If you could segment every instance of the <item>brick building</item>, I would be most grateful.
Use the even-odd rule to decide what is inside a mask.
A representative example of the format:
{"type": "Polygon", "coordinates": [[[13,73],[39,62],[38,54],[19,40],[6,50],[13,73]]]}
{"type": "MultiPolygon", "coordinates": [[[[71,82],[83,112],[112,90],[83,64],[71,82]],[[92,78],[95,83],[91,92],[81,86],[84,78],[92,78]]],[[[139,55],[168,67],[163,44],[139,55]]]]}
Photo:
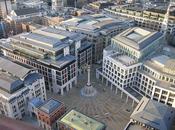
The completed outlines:
{"type": "Polygon", "coordinates": [[[65,113],[66,109],[63,103],[57,100],[53,99],[49,99],[49,100],[42,104],[38,109],[37,116],[39,125],[46,130],[52,130],[56,128],[57,128],[57,126],[56,121],[65,113]]]}

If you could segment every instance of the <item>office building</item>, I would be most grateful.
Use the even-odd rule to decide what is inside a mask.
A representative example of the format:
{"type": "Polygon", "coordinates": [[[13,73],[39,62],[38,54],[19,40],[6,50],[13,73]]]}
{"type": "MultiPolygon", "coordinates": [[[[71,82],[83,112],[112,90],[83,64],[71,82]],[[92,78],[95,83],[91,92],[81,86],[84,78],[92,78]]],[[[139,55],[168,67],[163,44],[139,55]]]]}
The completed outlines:
{"type": "Polygon", "coordinates": [[[130,28],[124,31],[116,36],[114,36],[111,40],[111,44],[112,48],[116,48],[117,52],[125,54],[132,58],[137,60],[141,60],[147,57],[150,53],[154,53],[154,49],[155,50],[161,47],[163,43],[162,41],[164,38],[162,34],[162,33],[156,31],[152,31],[147,29],[143,29],[138,27],[133,27],[135,28],[130,28]]]}
{"type": "Polygon", "coordinates": [[[16,119],[22,119],[28,112],[27,108],[28,102],[29,101],[34,98],[37,97],[44,101],[45,99],[46,101],[46,93],[45,86],[44,77],[39,74],[37,70],[25,65],[17,63],[18,62],[13,62],[5,58],[1,57],[0,58],[0,114],[9,117],[16,119]]]}
{"type": "Polygon", "coordinates": [[[143,95],[162,103],[164,103],[170,106],[175,107],[175,96],[174,87],[175,89],[174,67],[175,59],[170,56],[163,54],[159,54],[146,61],[145,62],[141,70],[139,71],[138,72],[136,80],[133,87],[135,90],[139,92],[143,95]]]}
{"type": "Polygon", "coordinates": [[[65,90],[68,91],[76,84],[77,80],[78,66],[80,67],[87,64],[91,64],[91,60],[92,54],[91,44],[85,41],[85,36],[80,34],[66,31],[47,27],[32,32],[20,34],[12,37],[10,43],[0,44],[4,55],[10,57],[15,60],[29,65],[39,69],[39,73],[41,73],[45,78],[46,88],[52,92],[63,94],[65,90]]]}
{"type": "MultiPolygon", "coordinates": [[[[125,92],[127,96],[126,103],[129,96],[133,101],[140,102],[142,95],[152,99],[170,106],[175,107],[175,94],[174,90],[175,86],[174,69],[174,63],[175,57],[171,49],[167,48],[168,52],[164,50],[166,49],[161,45],[163,45],[161,41],[163,37],[159,32],[154,32],[150,34],[148,32],[147,37],[141,37],[139,46],[142,46],[141,50],[138,50],[138,55],[135,51],[135,47],[131,39],[132,39],[131,35],[134,35],[134,41],[138,38],[135,34],[131,33],[130,32],[126,41],[126,37],[120,40],[117,37],[123,34],[127,34],[127,31],[129,32],[133,29],[128,29],[128,30],[124,32],[113,38],[119,40],[119,42],[114,42],[108,47],[104,49],[103,65],[101,69],[97,69],[97,78],[100,78],[103,82],[105,79],[107,85],[111,85],[111,89],[117,93],[121,90],[121,98],[125,92]]],[[[135,28],[137,31],[141,29],[143,34],[146,31],[140,28],[135,28]]]]}
{"type": "Polygon", "coordinates": [[[112,37],[126,29],[133,25],[133,20],[126,19],[122,19],[118,18],[118,19],[111,18],[101,14],[96,14],[94,15],[89,15],[77,17],[64,21],[61,24],[61,26],[70,31],[77,32],[84,34],[87,36],[87,40],[93,44],[93,62],[96,62],[102,59],[102,56],[103,48],[109,45],[111,42],[110,43],[111,37],[112,37]]]}
{"type": "MultiPolygon", "coordinates": [[[[161,31],[163,22],[166,16],[168,5],[164,3],[160,5],[156,5],[156,3],[152,3],[154,4],[147,5],[146,9],[141,6],[143,5],[134,4],[134,6],[130,6],[126,5],[122,6],[118,6],[104,9],[105,10],[104,12],[108,14],[116,16],[120,16],[133,19],[134,20],[135,20],[137,26],[142,27],[150,28],[151,29],[157,31],[161,31]],[[157,6],[154,6],[155,5],[157,6]]],[[[175,10],[171,11],[169,16],[168,17],[168,23],[167,28],[166,30],[168,34],[175,34],[175,18],[174,11],[175,10]]],[[[142,6],[146,6],[146,4],[145,4],[142,6]]]]}

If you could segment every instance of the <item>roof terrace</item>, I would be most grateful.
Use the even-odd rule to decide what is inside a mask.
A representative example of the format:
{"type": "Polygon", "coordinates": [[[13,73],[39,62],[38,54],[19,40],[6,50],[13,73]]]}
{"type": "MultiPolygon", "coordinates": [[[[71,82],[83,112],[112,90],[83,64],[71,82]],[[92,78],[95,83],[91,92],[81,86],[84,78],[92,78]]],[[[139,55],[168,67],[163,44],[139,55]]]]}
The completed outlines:
{"type": "Polygon", "coordinates": [[[128,66],[132,65],[136,63],[136,60],[126,55],[116,53],[110,56],[110,57],[117,62],[123,65],[128,66]]]}

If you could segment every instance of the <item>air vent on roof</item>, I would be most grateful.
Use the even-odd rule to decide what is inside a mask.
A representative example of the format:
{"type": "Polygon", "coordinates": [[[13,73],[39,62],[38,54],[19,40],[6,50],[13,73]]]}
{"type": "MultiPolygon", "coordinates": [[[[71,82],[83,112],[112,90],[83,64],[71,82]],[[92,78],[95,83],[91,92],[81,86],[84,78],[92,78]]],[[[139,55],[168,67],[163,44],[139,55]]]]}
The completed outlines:
{"type": "Polygon", "coordinates": [[[84,124],[88,125],[88,122],[84,122],[84,124]]]}
{"type": "Polygon", "coordinates": [[[71,121],[72,122],[75,120],[72,118],[71,121]]]}

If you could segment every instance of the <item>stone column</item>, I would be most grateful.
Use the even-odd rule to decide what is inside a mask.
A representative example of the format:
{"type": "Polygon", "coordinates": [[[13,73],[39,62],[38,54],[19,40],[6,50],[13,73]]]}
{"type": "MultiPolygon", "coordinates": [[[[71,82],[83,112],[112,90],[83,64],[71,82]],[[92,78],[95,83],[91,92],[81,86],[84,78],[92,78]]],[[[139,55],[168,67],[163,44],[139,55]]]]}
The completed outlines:
{"type": "Polygon", "coordinates": [[[96,77],[98,80],[100,75],[97,70],[96,71],[96,77]]]}
{"type": "Polygon", "coordinates": [[[134,107],[134,103],[135,101],[133,99],[132,106],[133,107],[134,107]]]}
{"type": "Polygon", "coordinates": [[[126,98],[126,104],[128,101],[128,94],[126,98]]]}
{"type": "Polygon", "coordinates": [[[121,99],[123,96],[123,91],[121,89],[121,99]]]}
{"type": "Polygon", "coordinates": [[[108,86],[108,80],[106,78],[106,86],[108,86]]]}
{"type": "Polygon", "coordinates": [[[65,94],[64,93],[63,88],[61,88],[61,95],[65,94]]]}
{"type": "Polygon", "coordinates": [[[70,84],[70,90],[72,87],[72,81],[70,84]]]}
{"type": "Polygon", "coordinates": [[[111,91],[113,88],[113,84],[111,82],[111,91]]]}
{"type": "Polygon", "coordinates": [[[66,90],[68,93],[69,89],[69,83],[66,87],[66,90]]]}
{"type": "Polygon", "coordinates": [[[75,81],[75,85],[77,85],[77,77],[76,75],[75,81]]]}
{"type": "Polygon", "coordinates": [[[115,94],[117,94],[118,90],[117,85],[116,88],[115,94]]]}
{"type": "Polygon", "coordinates": [[[88,71],[87,69],[88,73],[88,79],[87,86],[90,86],[91,85],[90,80],[90,66],[88,64],[88,71]]]}
{"type": "Polygon", "coordinates": [[[102,74],[102,84],[104,81],[103,75],[102,74]]]}

